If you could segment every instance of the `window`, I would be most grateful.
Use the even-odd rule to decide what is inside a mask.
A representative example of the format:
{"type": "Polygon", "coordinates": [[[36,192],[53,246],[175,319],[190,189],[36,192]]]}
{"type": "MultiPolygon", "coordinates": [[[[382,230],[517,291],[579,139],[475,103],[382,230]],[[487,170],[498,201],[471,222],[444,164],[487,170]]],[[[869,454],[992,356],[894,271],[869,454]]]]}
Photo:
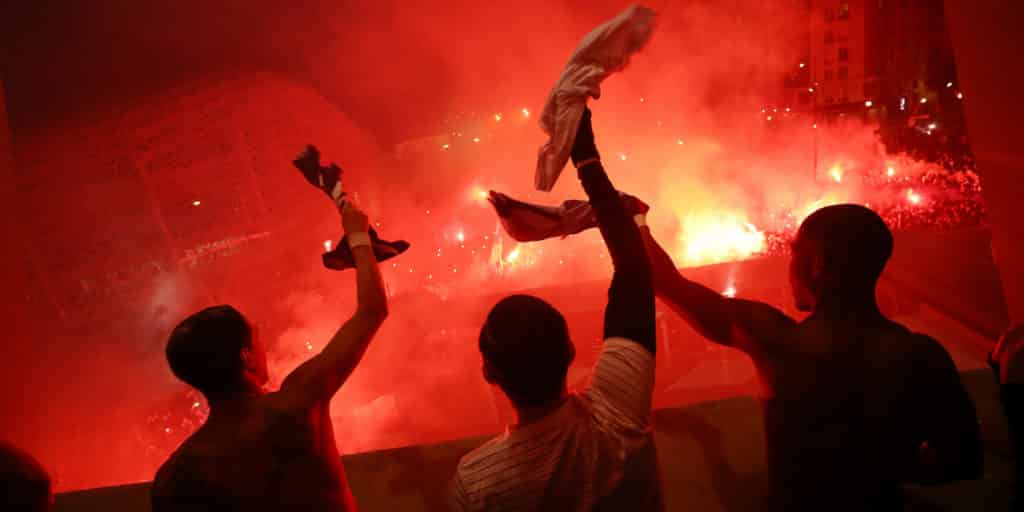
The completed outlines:
{"type": "Polygon", "coordinates": [[[849,60],[849,52],[847,48],[839,48],[838,51],[838,60],[841,62],[845,62],[849,60]]]}
{"type": "Polygon", "coordinates": [[[845,67],[842,67],[838,68],[838,79],[843,80],[847,79],[848,77],[848,68],[844,66],[845,67]]]}
{"type": "Polygon", "coordinates": [[[833,70],[829,69],[826,69],[824,73],[824,80],[827,81],[831,81],[833,78],[833,70]]]}
{"type": "Polygon", "coordinates": [[[839,6],[838,14],[837,19],[841,20],[845,20],[849,19],[850,14],[849,3],[847,2],[842,2],[839,6]]]}

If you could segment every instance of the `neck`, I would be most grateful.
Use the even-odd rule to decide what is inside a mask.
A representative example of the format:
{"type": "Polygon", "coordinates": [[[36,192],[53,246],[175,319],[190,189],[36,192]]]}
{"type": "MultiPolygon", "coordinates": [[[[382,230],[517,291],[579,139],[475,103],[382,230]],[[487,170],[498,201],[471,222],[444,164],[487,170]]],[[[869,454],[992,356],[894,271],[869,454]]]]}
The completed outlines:
{"type": "Polygon", "coordinates": [[[517,420],[515,427],[521,427],[538,421],[546,417],[558,409],[565,401],[568,396],[567,392],[563,390],[562,395],[556,399],[546,404],[538,406],[516,406],[517,420]]]}
{"type": "Polygon", "coordinates": [[[206,397],[210,408],[210,416],[230,416],[235,415],[246,409],[253,399],[262,395],[262,391],[258,389],[250,389],[242,392],[212,396],[206,397]]]}
{"type": "Polygon", "coordinates": [[[812,316],[825,320],[840,321],[847,319],[861,321],[883,318],[875,297],[875,292],[873,288],[869,290],[853,291],[842,293],[829,293],[824,295],[815,308],[812,316]]]}

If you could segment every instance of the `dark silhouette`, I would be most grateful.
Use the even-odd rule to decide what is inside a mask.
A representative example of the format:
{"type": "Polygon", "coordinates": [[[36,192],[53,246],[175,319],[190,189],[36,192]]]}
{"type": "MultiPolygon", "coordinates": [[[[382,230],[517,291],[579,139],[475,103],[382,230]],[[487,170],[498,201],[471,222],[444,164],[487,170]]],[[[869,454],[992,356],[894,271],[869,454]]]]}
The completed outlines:
{"type": "Polygon", "coordinates": [[[946,350],[932,338],[912,332],[882,315],[875,301],[875,287],[893,248],[893,237],[881,218],[869,209],[854,205],[835,205],[818,210],[802,223],[793,246],[790,281],[797,308],[812,313],[800,323],[767,304],[727,297],[683,277],[669,257],[644,228],[658,295],[710,341],[744,350],[753,360],[762,382],[771,501],[766,508],[777,510],[901,510],[903,483],[933,484],[980,477],[983,458],[975,409],[946,350]]]}
{"type": "Polygon", "coordinates": [[[1014,472],[1013,489],[1010,507],[1012,511],[1024,511],[1024,349],[1024,324],[1018,324],[1002,335],[994,347],[989,359],[1000,388],[1000,401],[1007,419],[1014,462],[1014,472]]]}
{"type": "Polygon", "coordinates": [[[53,503],[53,497],[50,477],[43,467],[29,454],[9,443],[0,440],[0,510],[7,512],[45,512],[51,510],[53,503]]]}
{"type": "Polygon", "coordinates": [[[506,432],[464,457],[459,465],[452,490],[452,507],[461,510],[661,510],[662,502],[654,446],[649,423],[654,380],[655,333],[654,296],[649,265],[640,232],[605,173],[598,157],[587,109],[580,123],[571,156],[596,214],[598,224],[615,266],[605,318],[605,344],[590,387],[581,393],[569,393],[565,377],[576,352],[562,314],[540,298],[516,294],[501,301],[490,312],[478,338],[485,380],[500,387],[512,402],[518,421],[506,432]]]}
{"type": "Polygon", "coordinates": [[[329,409],[331,399],[353,371],[388,312],[386,298],[377,263],[371,250],[367,216],[349,204],[342,211],[343,225],[350,243],[357,271],[358,308],[353,316],[340,328],[321,353],[299,366],[284,380],[279,391],[267,392],[263,389],[268,379],[265,347],[243,315],[228,305],[209,308],[190,316],[174,329],[167,346],[167,358],[175,375],[204,394],[210,406],[210,417],[160,468],[153,485],[153,511],[271,511],[294,510],[341,511],[355,508],[336,445],[329,409]]]}

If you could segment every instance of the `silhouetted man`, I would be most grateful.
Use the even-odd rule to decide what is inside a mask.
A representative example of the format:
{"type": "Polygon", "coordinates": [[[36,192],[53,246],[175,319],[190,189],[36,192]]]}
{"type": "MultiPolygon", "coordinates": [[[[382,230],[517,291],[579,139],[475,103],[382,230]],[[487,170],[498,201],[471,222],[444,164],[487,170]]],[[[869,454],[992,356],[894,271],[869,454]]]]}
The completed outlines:
{"type": "Polygon", "coordinates": [[[48,474],[36,460],[29,454],[9,443],[0,440],[0,510],[7,512],[46,512],[52,509],[53,497],[50,478],[48,474]]]}
{"type": "Polygon", "coordinates": [[[762,382],[768,465],[772,488],[771,510],[902,510],[902,483],[934,484],[979,477],[983,465],[976,413],[949,355],[938,342],[885,318],[876,304],[875,287],[893,248],[893,237],[881,218],[869,209],[854,205],[836,205],[817,210],[802,223],[793,246],[790,281],[797,308],[811,314],[799,323],[768,304],[725,297],[682,276],[670,258],[644,229],[652,264],[656,293],[710,341],[744,350],[752,358],[762,382]]]}
{"type": "Polygon", "coordinates": [[[1024,511],[1024,324],[1017,324],[1002,335],[993,349],[989,359],[1000,387],[1000,401],[1007,419],[1015,467],[1010,510],[1015,512],[1024,511]]]}
{"type": "Polygon", "coordinates": [[[605,344],[589,388],[581,393],[570,393],[566,386],[566,372],[576,353],[564,318],[554,307],[535,297],[520,295],[505,298],[490,311],[479,337],[485,380],[500,387],[516,409],[517,422],[504,433],[461,459],[454,481],[452,499],[454,509],[474,511],[535,510],[584,511],[599,508],[607,510],[661,510],[662,504],[656,457],[649,423],[654,379],[655,357],[654,295],[649,264],[640,233],[602,168],[594,142],[588,109],[580,123],[571,157],[596,213],[598,223],[615,267],[605,319],[605,344]]]}
{"type": "Polygon", "coordinates": [[[356,266],[358,305],[355,313],[337,332],[322,352],[293,370],[275,393],[263,390],[268,378],[265,348],[246,319],[231,306],[219,306],[203,310],[184,320],[172,333],[166,349],[172,373],[204,394],[210,406],[210,418],[176,451],[157,473],[153,487],[153,511],[338,511],[355,509],[335,441],[329,409],[330,401],[355,368],[388,312],[386,298],[376,260],[370,248],[368,217],[350,204],[342,210],[342,221],[356,266]]]}

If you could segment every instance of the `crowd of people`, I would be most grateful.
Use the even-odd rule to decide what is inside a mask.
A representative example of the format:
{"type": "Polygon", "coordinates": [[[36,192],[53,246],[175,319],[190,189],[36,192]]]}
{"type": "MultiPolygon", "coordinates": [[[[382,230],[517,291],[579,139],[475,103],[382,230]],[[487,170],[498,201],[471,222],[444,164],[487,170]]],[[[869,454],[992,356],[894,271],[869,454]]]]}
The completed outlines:
{"type": "MultiPolygon", "coordinates": [[[[902,510],[902,484],[937,484],[980,477],[984,459],[976,412],[949,354],[937,341],[886,318],[875,303],[875,287],[893,249],[893,235],[878,214],[860,205],[830,205],[810,215],[801,225],[791,245],[790,283],[797,308],[810,314],[800,322],[767,304],[728,297],[684,277],[646,227],[645,215],[626,205],[603,168],[588,109],[581,120],[570,155],[614,264],[604,324],[604,346],[588,388],[570,391],[565,378],[576,351],[564,317],[555,306],[530,295],[511,295],[493,306],[478,336],[484,380],[500,389],[515,407],[516,419],[504,432],[463,457],[452,479],[449,502],[452,510],[664,510],[663,489],[651,421],[656,355],[655,298],[660,298],[707,340],[743,351],[752,359],[761,380],[769,487],[763,510],[902,510]]],[[[175,376],[203,394],[210,407],[209,419],[160,467],[152,486],[153,511],[352,510],[356,507],[334,438],[329,406],[388,316],[388,303],[367,216],[345,198],[331,176],[311,177],[338,204],[349,258],[355,268],[358,307],[321,352],[296,368],[276,391],[269,391],[266,352],[258,333],[242,313],[227,305],[203,309],[181,322],[169,336],[165,354],[175,376]]],[[[11,510],[46,511],[54,503],[48,476],[30,456],[9,445],[0,445],[0,481],[11,510]]],[[[1019,388],[1024,380],[1024,335],[1014,331],[998,344],[992,358],[1014,435],[1024,432],[1019,388]]]]}

